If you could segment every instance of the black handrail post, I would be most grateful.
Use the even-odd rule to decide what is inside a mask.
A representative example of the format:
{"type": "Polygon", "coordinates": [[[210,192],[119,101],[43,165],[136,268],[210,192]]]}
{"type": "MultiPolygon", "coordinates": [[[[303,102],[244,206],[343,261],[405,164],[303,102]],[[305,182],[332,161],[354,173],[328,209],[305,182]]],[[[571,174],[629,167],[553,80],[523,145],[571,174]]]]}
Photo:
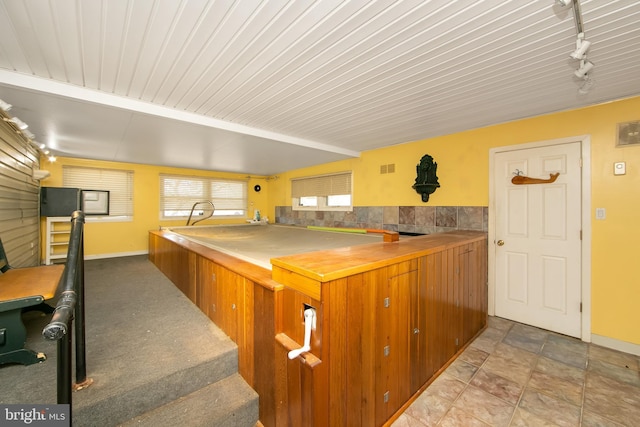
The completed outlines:
{"type": "Polygon", "coordinates": [[[66,333],[57,343],[57,356],[58,360],[57,379],[57,402],[60,404],[70,404],[70,409],[69,413],[71,413],[71,394],[72,390],[71,381],[71,377],[72,365],[71,361],[72,343],[71,333],[66,333]]]}
{"type": "MultiPolygon", "coordinates": [[[[86,362],[85,327],[85,309],[84,286],[84,251],[83,238],[81,238],[78,252],[77,269],[74,282],[77,298],[75,312],[75,332],[76,364],[76,383],[75,388],[80,389],[90,385],[90,381],[87,385],[86,362]]],[[[81,219],[84,221],[84,217],[81,219]]]]}
{"type": "Polygon", "coordinates": [[[43,335],[46,339],[53,340],[57,340],[57,391],[58,403],[71,405],[71,340],[71,334],[70,325],[73,320],[73,313],[76,302],[76,294],[72,289],[63,291],[56,305],[51,321],[47,324],[43,330],[43,335]]]}

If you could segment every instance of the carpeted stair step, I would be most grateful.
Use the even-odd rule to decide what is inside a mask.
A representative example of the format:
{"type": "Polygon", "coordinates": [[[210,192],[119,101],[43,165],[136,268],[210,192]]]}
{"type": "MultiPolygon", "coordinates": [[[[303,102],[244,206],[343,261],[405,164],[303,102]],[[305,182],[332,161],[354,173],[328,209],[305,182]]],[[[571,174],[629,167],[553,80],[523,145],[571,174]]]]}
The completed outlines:
{"type": "Polygon", "coordinates": [[[121,427],[148,426],[152,427],[175,426],[193,427],[200,426],[233,427],[246,427],[255,426],[258,420],[258,396],[237,373],[217,382],[151,411],[137,417],[124,423],[121,427]]]}
{"type": "MultiPolygon", "coordinates": [[[[144,382],[123,383],[116,387],[109,383],[103,391],[99,380],[88,388],[74,394],[73,421],[74,426],[114,426],[136,416],[183,397],[233,375],[237,375],[237,350],[234,348],[211,359],[190,367],[173,372],[163,372],[163,375],[144,382]]],[[[148,362],[154,364],[152,358],[148,362]]]]}
{"type": "Polygon", "coordinates": [[[238,357],[236,344],[190,301],[160,272],[147,262],[141,265],[134,260],[123,260],[117,269],[112,268],[112,262],[95,262],[87,280],[91,285],[87,290],[87,312],[97,319],[91,322],[87,321],[87,348],[88,372],[94,383],[86,389],[73,394],[73,426],[114,426],[238,373],[238,357]],[[136,277],[135,286],[126,285],[131,277],[136,277]],[[109,280],[99,280],[106,275],[109,280]]]}

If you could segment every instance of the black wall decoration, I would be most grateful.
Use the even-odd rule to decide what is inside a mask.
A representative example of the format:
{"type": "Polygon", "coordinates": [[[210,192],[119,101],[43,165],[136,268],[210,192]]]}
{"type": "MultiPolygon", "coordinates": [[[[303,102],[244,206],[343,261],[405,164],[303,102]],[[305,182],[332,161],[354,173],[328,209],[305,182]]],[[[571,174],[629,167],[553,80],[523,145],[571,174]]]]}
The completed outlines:
{"type": "Polygon", "coordinates": [[[437,169],[437,164],[430,155],[426,154],[421,158],[420,163],[416,166],[417,176],[414,185],[411,187],[420,195],[423,202],[428,202],[430,194],[432,194],[436,189],[440,187],[436,173],[437,169]]]}

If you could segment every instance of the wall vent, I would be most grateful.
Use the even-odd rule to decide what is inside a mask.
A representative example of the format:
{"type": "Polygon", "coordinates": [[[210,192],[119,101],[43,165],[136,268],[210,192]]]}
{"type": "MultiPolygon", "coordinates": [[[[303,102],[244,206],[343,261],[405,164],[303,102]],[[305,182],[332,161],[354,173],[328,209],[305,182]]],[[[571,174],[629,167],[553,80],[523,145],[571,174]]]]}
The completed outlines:
{"type": "Polygon", "coordinates": [[[632,122],[619,123],[617,127],[617,146],[621,147],[633,145],[640,145],[640,121],[630,121],[632,122]]]}
{"type": "Polygon", "coordinates": [[[395,164],[386,164],[380,166],[380,174],[394,173],[395,171],[395,164]]]}

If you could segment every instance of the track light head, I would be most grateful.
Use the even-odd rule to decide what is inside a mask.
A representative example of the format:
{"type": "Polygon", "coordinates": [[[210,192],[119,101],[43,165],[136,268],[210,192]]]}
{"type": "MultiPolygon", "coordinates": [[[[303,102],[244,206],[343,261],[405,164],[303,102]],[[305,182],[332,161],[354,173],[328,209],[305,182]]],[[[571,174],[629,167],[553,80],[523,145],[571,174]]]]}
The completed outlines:
{"type": "Polygon", "coordinates": [[[584,39],[584,33],[579,33],[576,42],[576,49],[570,55],[571,58],[576,59],[585,59],[585,56],[590,47],[591,44],[592,43],[584,39]]]}
{"type": "Polygon", "coordinates": [[[7,111],[9,111],[12,107],[12,105],[0,99],[0,109],[6,112],[7,111]]]}
{"type": "Polygon", "coordinates": [[[595,83],[593,79],[592,79],[588,76],[586,76],[583,83],[580,87],[578,91],[579,95],[587,95],[595,83]]]}
{"type": "Polygon", "coordinates": [[[6,117],[4,120],[10,122],[12,122],[18,129],[22,131],[28,128],[28,125],[22,121],[18,118],[16,117],[15,117],[7,119],[6,117]]]}
{"type": "Polygon", "coordinates": [[[581,61],[581,65],[579,69],[577,69],[574,73],[576,77],[581,78],[585,78],[585,77],[590,70],[594,67],[593,63],[589,61],[581,61]]]}

